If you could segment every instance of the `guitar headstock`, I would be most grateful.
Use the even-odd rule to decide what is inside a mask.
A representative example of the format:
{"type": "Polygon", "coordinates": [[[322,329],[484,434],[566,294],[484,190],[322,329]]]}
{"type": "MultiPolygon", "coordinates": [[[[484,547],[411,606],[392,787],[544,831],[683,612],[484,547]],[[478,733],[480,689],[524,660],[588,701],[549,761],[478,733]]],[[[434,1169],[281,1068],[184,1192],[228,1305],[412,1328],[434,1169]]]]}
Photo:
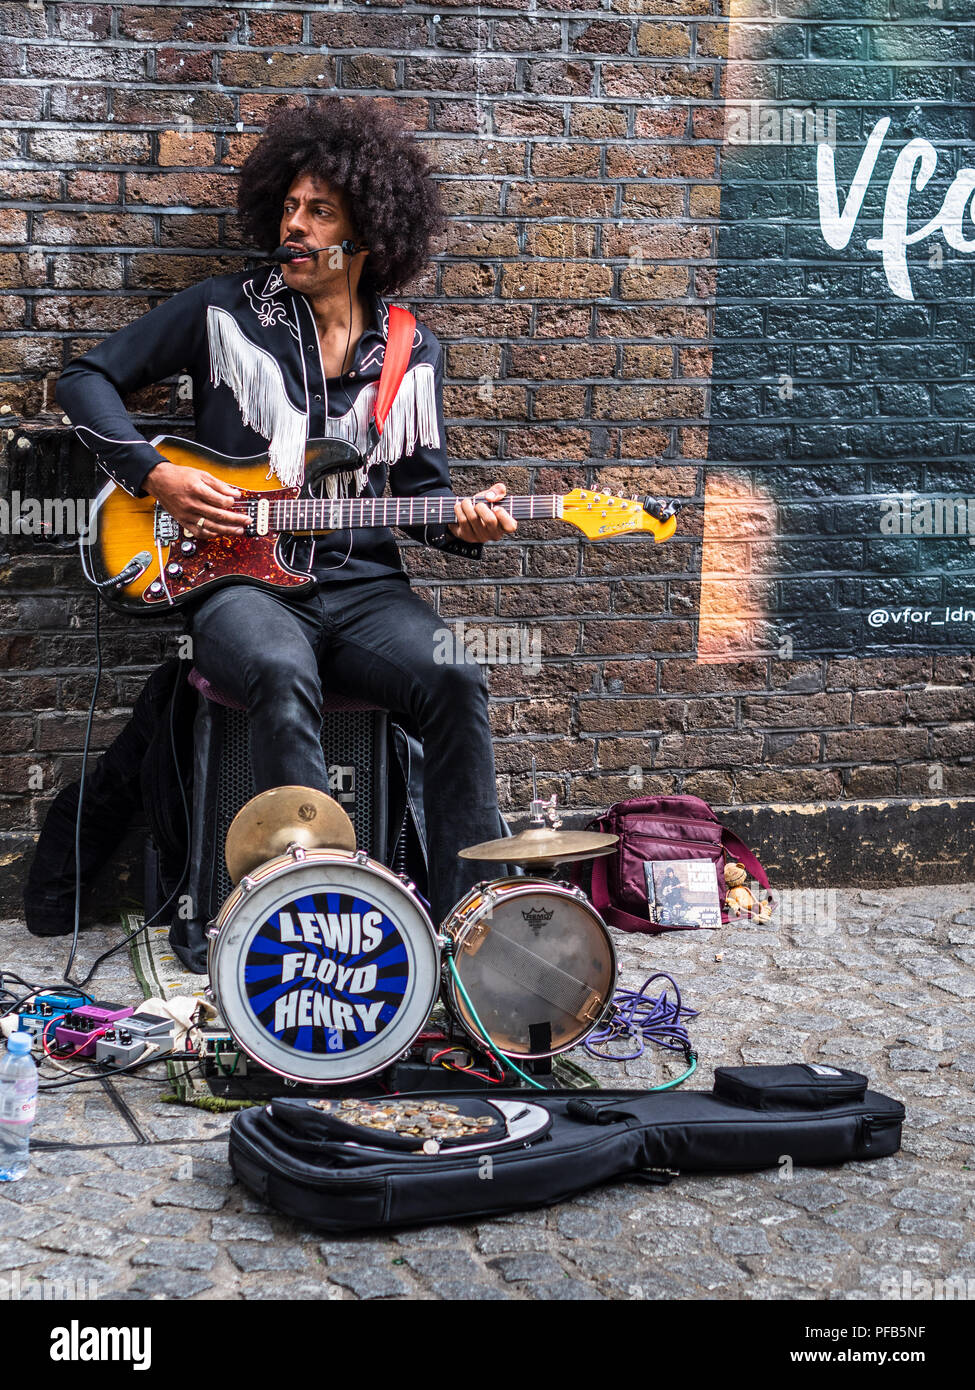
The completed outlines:
{"type": "Polygon", "coordinates": [[[563,496],[561,518],[576,526],[591,540],[604,539],[629,533],[651,533],[656,543],[669,539],[675,532],[678,503],[653,497],[629,498],[589,489],[576,489],[563,496]]]}

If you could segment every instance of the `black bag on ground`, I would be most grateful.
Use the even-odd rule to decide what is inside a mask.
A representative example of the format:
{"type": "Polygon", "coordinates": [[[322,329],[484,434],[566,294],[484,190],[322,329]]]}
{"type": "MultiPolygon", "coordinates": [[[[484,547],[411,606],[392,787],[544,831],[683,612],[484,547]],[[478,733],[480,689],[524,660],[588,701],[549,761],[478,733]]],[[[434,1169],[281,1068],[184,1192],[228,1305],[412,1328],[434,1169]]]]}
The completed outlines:
{"type": "MultiPolygon", "coordinates": [[[[904,1107],[878,1092],[824,1103],[824,1090],[814,1084],[793,1089],[794,1100],[767,1109],[712,1092],[552,1091],[497,1090],[426,1096],[441,1106],[446,1102],[471,1135],[434,1140],[398,1132],[412,1122],[397,1117],[397,1132],[346,1124],[337,1102],[282,1099],[236,1114],[230,1132],[230,1163],[240,1181],[277,1211],[325,1232],[392,1227],[496,1214],[552,1204],[608,1180],[626,1178],[665,1183],[679,1172],[727,1172],[774,1167],[786,1156],[796,1166],[818,1166],[887,1156],[899,1150],[904,1107]]],[[[764,1078],[777,1091],[782,1068],[735,1068],[736,1076],[761,1096],[764,1078]]],[[[369,1104],[403,1109],[418,1104],[421,1097],[400,1095],[369,1104]]]]}

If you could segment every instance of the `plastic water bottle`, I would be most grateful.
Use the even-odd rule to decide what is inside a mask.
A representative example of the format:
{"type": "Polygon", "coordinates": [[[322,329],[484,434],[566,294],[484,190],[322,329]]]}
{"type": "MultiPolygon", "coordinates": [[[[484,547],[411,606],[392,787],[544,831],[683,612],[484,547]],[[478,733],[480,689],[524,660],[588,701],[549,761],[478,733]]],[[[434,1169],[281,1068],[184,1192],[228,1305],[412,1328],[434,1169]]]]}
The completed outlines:
{"type": "Polygon", "coordinates": [[[25,1031],[17,1031],[9,1037],[5,1054],[0,1062],[0,1181],[18,1180],[27,1173],[29,1166],[29,1142],[31,1129],[35,1118],[38,1083],[37,1069],[31,1054],[31,1035],[25,1031]]]}

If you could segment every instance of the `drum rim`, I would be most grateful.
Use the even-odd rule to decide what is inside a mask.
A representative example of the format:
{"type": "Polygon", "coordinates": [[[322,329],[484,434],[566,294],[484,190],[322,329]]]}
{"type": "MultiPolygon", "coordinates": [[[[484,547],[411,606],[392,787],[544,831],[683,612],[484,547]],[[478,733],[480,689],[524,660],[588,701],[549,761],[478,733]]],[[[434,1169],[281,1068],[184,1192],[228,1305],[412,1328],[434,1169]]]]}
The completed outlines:
{"type": "MultiPolygon", "coordinates": [[[[480,915],[488,889],[495,887],[505,888],[508,901],[521,895],[521,891],[530,892],[543,888],[557,896],[569,898],[588,913],[603,930],[609,949],[611,981],[610,993],[596,1019],[588,1029],[560,1048],[541,1052],[523,1052],[508,1048],[505,1053],[518,1060],[541,1060],[559,1055],[579,1045],[601,1024],[611,1009],[619,967],[618,956],[608,925],[587,896],[565,882],[518,875],[496,880],[484,880],[470,889],[451,910],[443,928],[444,933],[450,936],[455,947],[462,944],[461,938],[450,931],[451,925],[468,900],[478,896],[482,900],[474,911],[480,915]]],[[[452,973],[448,970],[445,979],[449,1005],[462,1028],[479,1044],[487,1046],[487,1040],[466,1016],[466,1009],[452,973]]],[[[473,926],[478,918],[473,918],[465,926],[473,926]]]]}
{"type": "Polygon", "coordinates": [[[442,962],[441,937],[419,897],[404,878],[360,851],[320,848],[306,850],[299,856],[287,852],[266,861],[239,882],[228,895],[214,919],[208,952],[208,979],[224,1023],[240,1048],[246,1055],[273,1074],[298,1084],[327,1087],[354,1084],[388,1068],[412,1045],[426,1024],[437,999],[442,962]],[[215,966],[222,933],[234,911],[259,886],[271,881],[283,871],[329,862],[374,870],[394,888],[406,897],[419,915],[434,951],[430,999],[421,1019],[411,1037],[381,1062],[353,1075],[330,1078],[310,1077],[283,1070],[253,1050],[237,1034],[226,1015],[215,980],[215,966]],[[251,886],[245,891],[241,885],[247,880],[251,886]]]}

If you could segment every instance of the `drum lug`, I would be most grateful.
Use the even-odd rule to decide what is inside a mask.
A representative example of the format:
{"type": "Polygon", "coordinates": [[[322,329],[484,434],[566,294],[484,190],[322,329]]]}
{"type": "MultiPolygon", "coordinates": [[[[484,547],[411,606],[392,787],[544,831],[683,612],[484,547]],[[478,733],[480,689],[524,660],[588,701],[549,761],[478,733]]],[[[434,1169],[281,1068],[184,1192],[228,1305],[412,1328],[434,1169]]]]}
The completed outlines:
{"type": "Polygon", "coordinates": [[[577,1015],[580,1022],[588,1022],[594,1024],[598,1021],[604,1007],[604,1002],[598,991],[593,991],[582,1006],[577,1015]]]}
{"type": "Polygon", "coordinates": [[[212,921],[206,924],[205,932],[206,936],[211,940],[216,938],[219,934],[219,928],[216,923],[216,922],[212,921]]]}
{"type": "Polygon", "coordinates": [[[464,940],[461,949],[467,956],[474,956],[483,945],[485,940],[491,929],[490,923],[486,920],[481,920],[472,929],[470,934],[464,940]]]}
{"type": "Polygon", "coordinates": [[[291,842],[288,846],[287,851],[291,856],[295,862],[300,862],[305,860],[306,856],[306,849],[297,842],[291,842]]]}
{"type": "Polygon", "coordinates": [[[211,1004],[215,1004],[216,1000],[214,991],[212,987],[208,985],[203,992],[203,996],[206,1001],[211,1004]]]}
{"type": "Polygon", "coordinates": [[[416,886],[414,881],[409,878],[405,873],[401,873],[396,876],[409,892],[414,892],[416,886]]]}
{"type": "Polygon", "coordinates": [[[362,850],[357,850],[353,856],[354,862],[360,865],[364,866],[368,864],[369,858],[368,854],[362,850]]]}
{"type": "Polygon", "coordinates": [[[253,879],[246,875],[240,880],[240,881],[238,886],[242,894],[246,894],[254,888],[255,884],[253,879]]]}

